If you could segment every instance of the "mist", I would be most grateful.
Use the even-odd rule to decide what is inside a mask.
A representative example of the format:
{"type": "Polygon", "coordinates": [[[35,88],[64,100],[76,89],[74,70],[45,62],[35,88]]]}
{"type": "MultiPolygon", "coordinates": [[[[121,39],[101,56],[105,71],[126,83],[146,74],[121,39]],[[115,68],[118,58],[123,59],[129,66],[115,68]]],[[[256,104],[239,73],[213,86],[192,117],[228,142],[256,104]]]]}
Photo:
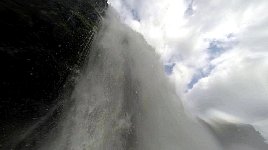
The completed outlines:
{"type": "MultiPolygon", "coordinates": [[[[202,114],[194,116],[187,109],[183,104],[176,90],[176,83],[170,79],[165,71],[163,60],[155,48],[149,45],[143,36],[122,22],[119,16],[112,7],[108,7],[104,16],[100,21],[101,26],[93,40],[91,46],[85,48],[87,56],[81,70],[75,70],[77,76],[71,76],[75,86],[66,90],[59,96],[56,103],[51,107],[47,113],[29,126],[29,128],[24,127],[22,131],[13,133],[22,133],[12,139],[11,147],[15,149],[62,150],[266,150],[268,146],[264,143],[265,139],[250,125],[231,115],[216,109],[206,110],[207,114],[202,114]]],[[[65,85],[72,84],[67,80],[65,85]]],[[[94,35],[92,31],[90,38],[94,35]]]]}
{"type": "Polygon", "coordinates": [[[70,149],[76,149],[121,150],[125,149],[152,150],[191,150],[198,149],[215,150],[220,149],[217,143],[204,127],[196,122],[188,118],[184,111],[180,100],[177,96],[173,86],[169,81],[164,72],[163,67],[158,56],[154,51],[145,41],[142,36],[121,23],[115,12],[110,8],[107,12],[107,16],[103,20],[101,29],[95,40],[86,66],[76,85],[71,97],[73,103],[59,123],[60,129],[46,142],[41,146],[40,150],[51,149],[55,150],[70,149]]]}

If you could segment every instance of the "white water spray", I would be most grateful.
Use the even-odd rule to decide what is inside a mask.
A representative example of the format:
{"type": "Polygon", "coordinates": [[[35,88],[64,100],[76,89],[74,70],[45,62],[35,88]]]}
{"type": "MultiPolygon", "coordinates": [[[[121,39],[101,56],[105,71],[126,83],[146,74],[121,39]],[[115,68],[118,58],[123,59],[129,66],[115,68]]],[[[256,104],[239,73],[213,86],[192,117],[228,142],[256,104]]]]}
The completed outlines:
{"type": "Polygon", "coordinates": [[[211,136],[199,125],[187,118],[184,112],[179,99],[176,95],[175,91],[164,74],[163,68],[158,57],[150,46],[145,41],[142,36],[121,23],[112,10],[108,10],[106,19],[103,19],[103,26],[94,42],[88,62],[87,68],[85,72],[81,77],[72,95],[73,105],[60,124],[62,129],[55,140],[43,145],[41,149],[66,150],[217,150],[218,148],[211,136]]]}

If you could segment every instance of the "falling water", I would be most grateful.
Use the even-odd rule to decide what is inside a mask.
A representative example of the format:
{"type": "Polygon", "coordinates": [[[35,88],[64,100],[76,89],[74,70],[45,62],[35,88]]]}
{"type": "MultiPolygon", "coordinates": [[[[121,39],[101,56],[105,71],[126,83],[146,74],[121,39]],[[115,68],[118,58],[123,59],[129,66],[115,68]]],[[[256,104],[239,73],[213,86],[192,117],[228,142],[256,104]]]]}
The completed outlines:
{"type": "Polygon", "coordinates": [[[179,98],[175,95],[175,90],[166,77],[159,59],[152,48],[145,41],[141,35],[133,31],[128,27],[120,22],[118,18],[112,10],[108,10],[106,18],[102,22],[102,28],[93,43],[85,70],[81,75],[73,92],[71,97],[72,105],[59,123],[59,129],[52,139],[41,146],[40,150],[45,150],[49,149],[56,150],[200,150],[218,150],[217,146],[210,135],[206,133],[204,129],[195,122],[187,118],[185,114],[179,98]]]}

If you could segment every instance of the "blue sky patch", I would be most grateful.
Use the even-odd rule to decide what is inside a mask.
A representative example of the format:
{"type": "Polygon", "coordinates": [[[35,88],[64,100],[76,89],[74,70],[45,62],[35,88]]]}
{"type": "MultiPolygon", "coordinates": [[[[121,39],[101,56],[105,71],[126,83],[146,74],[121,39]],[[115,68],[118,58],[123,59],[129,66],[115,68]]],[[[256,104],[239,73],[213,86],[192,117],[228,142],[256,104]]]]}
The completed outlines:
{"type": "Polygon", "coordinates": [[[213,59],[220,56],[220,55],[226,51],[226,49],[224,47],[224,42],[216,40],[214,40],[209,43],[208,52],[210,56],[210,59],[213,59]]]}
{"type": "Polygon", "coordinates": [[[209,59],[212,60],[218,57],[222,54],[228,50],[233,48],[237,43],[238,42],[233,39],[234,37],[234,35],[232,34],[228,34],[227,36],[227,40],[217,40],[213,39],[215,40],[210,41],[209,46],[207,49],[209,55],[209,59]]]}
{"type": "Polygon", "coordinates": [[[132,16],[134,20],[140,21],[140,17],[137,11],[133,9],[131,11],[132,16]]]}
{"type": "Polygon", "coordinates": [[[172,63],[168,64],[165,64],[164,67],[165,72],[167,75],[171,75],[173,73],[173,69],[176,64],[177,63],[172,63]]]}
{"type": "Polygon", "coordinates": [[[204,78],[209,76],[212,71],[215,67],[216,66],[210,65],[206,68],[204,68],[198,69],[197,73],[193,75],[193,76],[191,80],[187,85],[187,89],[186,93],[189,89],[190,91],[196,83],[197,84],[200,79],[204,78]]]}
{"type": "MultiPolygon", "coordinates": [[[[209,61],[210,61],[218,57],[228,50],[233,48],[237,41],[235,41],[231,38],[234,38],[234,36],[233,34],[229,34],[227,37],[227,40],[211,40],[207,49],[207,52],[209,56],[209,61]]],[[[194,87],[194,85],[198,83],[200,79],[204,78],[209,76],[212,71],[216,66],[209,64],[203,68],[197,69],[196,73],[193,76],[191,80],[187,85],[187,89],[186,92],[190,90],[194,87]]]]}

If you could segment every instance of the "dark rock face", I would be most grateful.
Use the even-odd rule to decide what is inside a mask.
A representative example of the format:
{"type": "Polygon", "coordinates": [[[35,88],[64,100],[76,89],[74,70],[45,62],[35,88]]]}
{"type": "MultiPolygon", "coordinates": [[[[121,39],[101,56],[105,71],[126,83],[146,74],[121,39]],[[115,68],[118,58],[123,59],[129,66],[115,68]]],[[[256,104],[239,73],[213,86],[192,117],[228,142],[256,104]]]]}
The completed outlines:
{"type": "MultiPolygon", "coordinates": [[[[68,77],[73,76],[78,73],[85,59],[89,53],[89,48],[94,35],[98,29],[100,18],[104,15],[104,11],[107,7],[107,0],[0,0],[0,69],[1,67],[0,79],[0,150],[9,138],[17,134],[17,130],[25,128],[40,118],[46,115],[51,110],[64,86],[68,77]]],[[[73,80],[69,80],[69,87],[73,84],[73,80]]]]}

